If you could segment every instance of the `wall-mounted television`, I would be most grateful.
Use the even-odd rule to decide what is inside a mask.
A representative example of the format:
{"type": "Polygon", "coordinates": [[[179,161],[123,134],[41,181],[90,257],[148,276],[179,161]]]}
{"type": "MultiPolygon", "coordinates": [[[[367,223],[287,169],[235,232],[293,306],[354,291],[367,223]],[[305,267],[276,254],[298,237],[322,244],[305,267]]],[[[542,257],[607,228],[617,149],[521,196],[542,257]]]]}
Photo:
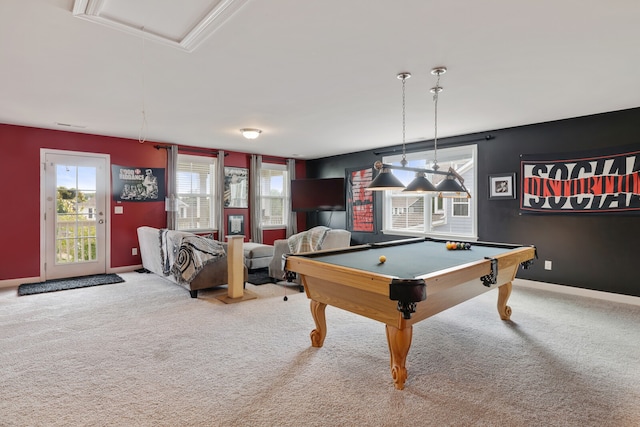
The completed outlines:
{"type": "Polygon", "coordinates": [[[300,179],[291,181],[291,195],[292,211],[297,212],[322,211],[342,211],[346,210],[345,203],[345,182],[344,178],[325,178],[321,179],[300,179]]]}

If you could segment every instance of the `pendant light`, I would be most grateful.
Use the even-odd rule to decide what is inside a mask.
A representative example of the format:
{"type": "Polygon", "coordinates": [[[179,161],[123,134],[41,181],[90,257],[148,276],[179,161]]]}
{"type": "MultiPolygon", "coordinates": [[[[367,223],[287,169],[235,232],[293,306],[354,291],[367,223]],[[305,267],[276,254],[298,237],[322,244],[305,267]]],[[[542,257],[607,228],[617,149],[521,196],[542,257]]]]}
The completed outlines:
{"type": "Polygon", "coordinates": [[[432,169],[417,168],[407,166],[406,153],[406,125],[405,88],[406,80],[411,77],[411,73],[405,72],[396,75],[402,82],[402,158],[399,166],[387,164],[377,160],[374,164],[374,168],[379,171],[377,175],[366,189],[376,191],[403,189],[403,192],[416,192],[420,193],[429,192],[438,193],[438,197],[471,197],[464,185],[464,180],[451,166],[447,172],[440,171],[437,159],[438,117],[438,96],[443,89],[439,84],[440,76],[446,72],[446,67],[438,67],[431,70],[431,74],[437,76],[436,86],[431,89],[435,106],[434,111],[434,164],[432,169]],[[415,179],[405,188],[401,181],[392,174],[391,169],[410,171],[416,172],[415,179]],[[436,187],[426,178],[426,174],[446,176],[436,187]]]}
{"type": "MultiPolygon", "coordinates": [[[[440,85],[440,76],[448,71],[446,67],[437,67],[431,70],[431,74],[437,76],[436,86],[432,87],[429,92],[433,93],[434,109],[434,164],[433,169],[437,171],[439,167],[437,160],[437,149],[438,127],[438,102],[439,94],[443,89],[440,85]]],[[[451,168],[449,172],[446,176],[436,187],[440,197],[460,197],[461,193],[468,194],[456,178],[460,178],[458,174],[453,174],[451,168]]]]}
{"type": "MultiPolygon", "coordinates": [[[[438,191],[434,185],[427,179],[424,171],[418,171],[415,173],[415,177],[403,191],[404,192],[414,192],[418,193],[431,192],[436,192],[438,191]]],[[[404,90],[404,84],[403,86],[403,160],[402,167],[406,166],[406,161],[404,153],[405,127],[405,113],[404,90]]]]}
{"type": "MultiPolygon", "coordinates": [[[[377,191],[405,189],[405,187],[399,179],[392,174],[389,168],[384,166],[381,161],[376,161],[374,165],[375,169],[379,170],[378,174],[367,187],[367,190],[377,191]]],[[[403,120],[402,125],[403,129],[402,154],[401,164],[403,167],[407,164],[405,152],[405,84],[407,79],[411,77],[411,73],[404,72],[397,75],[397,78],[402,81],[402,116],[403,120]]]]}

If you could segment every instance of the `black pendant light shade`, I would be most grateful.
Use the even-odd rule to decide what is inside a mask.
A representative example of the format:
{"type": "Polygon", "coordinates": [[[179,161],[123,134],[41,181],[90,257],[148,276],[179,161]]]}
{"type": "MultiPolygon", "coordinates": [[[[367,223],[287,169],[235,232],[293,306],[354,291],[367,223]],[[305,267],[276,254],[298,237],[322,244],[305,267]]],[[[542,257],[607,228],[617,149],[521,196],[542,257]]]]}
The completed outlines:
{"type": "Polygon", "coordinates": [[[424,172],[416,172],[416,176],[414,180],[402,191],[407,192],[416,192],[420,193],[427,192],[436,192],[438,191],[434,185],[430,181],[426,179],[424,172]]]}
{"type": "Polygon", "coordinates": [[[442,194],[442,197],[467,197],[467,191],[462,186],[456,179],[455,175],[447,175],[445,179],[440,182],[436,187],[437,191],[441,193],[457,193],[455,194],[442,194]],[[460,194],[464,192],[464,195],[460,194]]]}
{"type": "Polygon", "coordinates": [[[382,168],[367,188],[367,190],[378,191],[391,190],[404,189],[404,186],[401,181],[392,174],[388,168],[382,168]]]}

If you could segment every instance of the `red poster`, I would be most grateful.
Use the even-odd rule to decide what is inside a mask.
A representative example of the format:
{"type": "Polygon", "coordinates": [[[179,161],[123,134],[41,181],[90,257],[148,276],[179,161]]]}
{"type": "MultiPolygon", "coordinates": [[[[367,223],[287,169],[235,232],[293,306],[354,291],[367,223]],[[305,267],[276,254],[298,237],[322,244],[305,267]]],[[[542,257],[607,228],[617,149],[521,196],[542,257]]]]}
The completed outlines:
{"type": "Polygon", "coordinates": [[[364,232],[375,232],[374,209],[374,192],[366,190],[367,186],[371,183],[373,175],[373,168],[365,168],[356,170],[347,170],[347,215],[348,227],[351,231],[364,232]]]}

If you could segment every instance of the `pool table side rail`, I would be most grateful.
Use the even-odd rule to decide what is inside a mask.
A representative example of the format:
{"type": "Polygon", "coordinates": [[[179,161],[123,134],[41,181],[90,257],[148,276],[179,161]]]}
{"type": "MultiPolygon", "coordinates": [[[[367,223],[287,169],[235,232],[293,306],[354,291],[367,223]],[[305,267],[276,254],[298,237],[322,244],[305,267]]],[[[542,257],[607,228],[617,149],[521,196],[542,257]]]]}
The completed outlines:
{"type": "MultiPolygon", "coordinates": [[[[531,260],[535,257],[535,248],[531,247],[521,247],[519,246],[511,251],[493,256],[493,257],[471,262],[446,269],[439,270],[435,272],[415,277],[423,280],[429,284],[447,283],[453,279],[458,283],[461,278],[466,276],[469,280],[487,275],[491,273],[491,259],[497,260],[498,275],[502,269],[506,269],[515,265],[517,271],[517,267],[524,262],[531,260]],[[478,272],[483,273],[478,276],[478,272]]],[[[429,292],[429,285],[426,290],[429,292]]]]}
{"type": "Polygon", "coordinates": [[[395,276],[380,274],[373,274],[368,271],[345,266],[335,265],[327,266],[327,264],[316,260],[312,257],[298,256],[294,256],[287,257],[286,269],[297,273],[302,276],[310,276],[317,277],[336,282],[346,286],[387,296],[389,291],[388,285],[395,276]]]}
{"type": "Polygon", "coordinates": [[[416,311],[412,316],[411,322],[415,323],[491,290],[512,282],[516,275],[521,263],[532,259],[535,255],[535,249],[531,247],[522,247],[496,257],[498,264],[498,273],[495,284],[488,287],[483,284],[480,278],[490,272],[491,267],[490,260],[484,260],[458,267],[440,271],[439,273],[430,274],[422,277],[427,284],[427,300],[417,304],[416,311]]]}
{"type": "MultiPolygon", "coordinates": [[[[420,237],[418,238],[411,238],[388,241],[370,243],[362,246],[379,247],[388,247],[401,245],[422,242],[430,242],[443,243],[454,241],[450,239],[441,239],[429,237],[420,237]]],[[[479,241],[459,240],[455,240],[455,242],[464,243],[468,243],[472,246],[483,246],[495,248],[510,249],[514,249],[529,245],[502,243],[479,241]]]]}

